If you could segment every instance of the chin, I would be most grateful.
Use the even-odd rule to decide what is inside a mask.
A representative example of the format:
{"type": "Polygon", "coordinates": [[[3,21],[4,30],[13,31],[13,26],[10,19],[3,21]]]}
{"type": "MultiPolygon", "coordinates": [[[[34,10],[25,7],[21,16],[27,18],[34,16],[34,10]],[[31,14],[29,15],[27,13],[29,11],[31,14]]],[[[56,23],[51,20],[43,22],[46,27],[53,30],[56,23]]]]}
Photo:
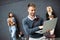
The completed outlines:
{"type": "Polygon", "coordinates": [[[32,16],[35,16],[35,14],[32,14],[32,16]]]}
{"type": "Polygon", "coordinates": [[[35,14],[30,14],[31,16],[35,16],[35,14]]]}

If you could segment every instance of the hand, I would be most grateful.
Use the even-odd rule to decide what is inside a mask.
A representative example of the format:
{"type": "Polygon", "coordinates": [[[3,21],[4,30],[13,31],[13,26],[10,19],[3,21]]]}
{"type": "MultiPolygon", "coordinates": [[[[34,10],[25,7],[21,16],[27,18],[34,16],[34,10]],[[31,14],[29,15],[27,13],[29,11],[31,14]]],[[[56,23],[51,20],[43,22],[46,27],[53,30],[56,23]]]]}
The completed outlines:
{"type": "Polygon", "coordinates": [[[21,35],[24,33],[20,32],[21,35]]]}
{"type": "Polygon", "coordinates": [[[50,29],[45,32],[50,32],[51,30],[50,29]]]}
{"type": "Polygon", "coordinates": [[[43,26],[39,26],[40,29],[43,29],[43,26]]]}
{"type": "Polygon", "coordinates": [[[54,18],[54,16],[52,15],[50,15],[49,18],[54,18]]]}

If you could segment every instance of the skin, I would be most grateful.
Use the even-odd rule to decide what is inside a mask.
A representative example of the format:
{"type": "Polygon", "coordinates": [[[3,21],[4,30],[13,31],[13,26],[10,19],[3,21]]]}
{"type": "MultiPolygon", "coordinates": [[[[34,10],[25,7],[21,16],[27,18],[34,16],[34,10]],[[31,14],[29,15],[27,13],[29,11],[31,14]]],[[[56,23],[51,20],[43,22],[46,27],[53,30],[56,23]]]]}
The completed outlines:
{"type": "Polygon", "coordinates": [[[15,24],[15,21],[14,23],[12,19],[13,15],[11,12],[9,16],[10,16],[12,17],[7,19],[9,19],[8,22],[8,27],[10,23],[12,25],[15,24]]]}
{"type": "Polygon", "coordinates": [[[30,6],[29,8],[28,6],[28,10],[29,16],[33,19],[35,16],[36,8],[32,6],[30,6]]]}
{"type": "MultiPolygon", "coordinates": [[[[49,15],[50,12],[52,14],[53,10],[51,6],[49,6],[46,8],[49,16],[49,18],[53,18],[49,20],[51,20],[55,17],[52,15],[49,15]]],[[[52,38],[56,37],[55,36],[53,33],[52,36],[53,34],[52,38]]],[[[46,31],[48,32],[52,31],[50,30],[46,31]]]]}
{"type": "MultiPolygon", "coordinates": [[[[49,6],[46,8],[49,16],[49,14],[52,14],[53,10],[51,6],[49,6]]],[[[55,16],[51,15],[49,17],[49,18],[53,18],[55,16]]]]}
{"type": "MultiPolygon", "coordinates": [[[[33,19],[34,19],[36,11],[36,7],[31,6],[29,7],[28,8],[28,12],[29,14],[28,15],[33,19]]],[[[42,27],[44,26],[39,26],[40,29],[44,28],[42,27]]]]}
{"type": "Polygon", "coordinates": [[[11,12],[10,14],[11,18],[13,15],[11,12]]]}
{"type": "Polygon", "coordinates": [[[51,6],[49,6],[46,8],[48,10],[46,11],[52,13],[53,11],[51,6]]]}

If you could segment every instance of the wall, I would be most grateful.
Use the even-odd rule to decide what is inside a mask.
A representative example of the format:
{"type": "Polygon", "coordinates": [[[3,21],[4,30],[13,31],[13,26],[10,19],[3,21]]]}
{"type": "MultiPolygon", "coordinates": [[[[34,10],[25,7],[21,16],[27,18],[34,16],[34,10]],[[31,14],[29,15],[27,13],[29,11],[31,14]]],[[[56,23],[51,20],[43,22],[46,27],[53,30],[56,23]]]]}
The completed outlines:
{"type": "MultiPolygon", "coordinates": [[[[22,27],[21,24],[22,19],[28,15],[27,8],[27,4],[31,2],[35,3],[37,7],[37,12],[36,13],[42,17],[42,19],[43,17],[45,21],[46,8],[46,6],[51,5],[53,8],[58,18],[60,18],[60,1],[59,3],[60,0],[37,0],[39,1],[35,0],[29,0],[31,1],[25,0],[27,1],[21,1],[8,4],[7,4],[0,6],[0,39],[3,40],[9,40],[10,38],[9,32],[8,29],[9,27],[7,25],[7,20],[8,14],[10,11],[14,13],[16,15],[21,27],[22,27]]],[[[55,37],[60,37],[60,30],[59,32],[60,28],[59,25],[60,27],[60,19],[58,19],[58,23],[56,24],[59,26],[56,27],[56,31],[55,31],[57,36],[55,37]]]]}

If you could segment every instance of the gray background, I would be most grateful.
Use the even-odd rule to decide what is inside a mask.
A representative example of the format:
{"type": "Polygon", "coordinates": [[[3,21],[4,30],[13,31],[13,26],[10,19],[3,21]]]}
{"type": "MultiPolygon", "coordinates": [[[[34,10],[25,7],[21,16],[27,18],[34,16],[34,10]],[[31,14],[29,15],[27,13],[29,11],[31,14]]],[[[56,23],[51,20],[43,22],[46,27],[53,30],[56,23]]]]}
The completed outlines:
{"type": "Polygon", "coordinates": [[[10,37],[8,29],[9,28],[7,24],[8,13],[11,12],[13,12],[16,16],[19,22],[20,26],[21,27],[22,27],[21,24],[22,19],[28,15],[27,8],[27,4],[31,2],[36,4],[37,8],[37,10],[36,14],[42,16],[40,17],[44,18],[45,21],[46,8],[46,7],[50,5],[51,6],[53,7],[54,11],[56,14],[58,18],[58,21],[55,33],[56,33],[56,37],[60,37],[60,18],[59,20],[60,14],[60,0],[15,0],[17,1],[12,0],[14,1],[10,0],[12,1],[8,0],[8,3],[7,1],[3,1],[1,0],[0,3],[0,40],[9,40],[10,37]]]}

